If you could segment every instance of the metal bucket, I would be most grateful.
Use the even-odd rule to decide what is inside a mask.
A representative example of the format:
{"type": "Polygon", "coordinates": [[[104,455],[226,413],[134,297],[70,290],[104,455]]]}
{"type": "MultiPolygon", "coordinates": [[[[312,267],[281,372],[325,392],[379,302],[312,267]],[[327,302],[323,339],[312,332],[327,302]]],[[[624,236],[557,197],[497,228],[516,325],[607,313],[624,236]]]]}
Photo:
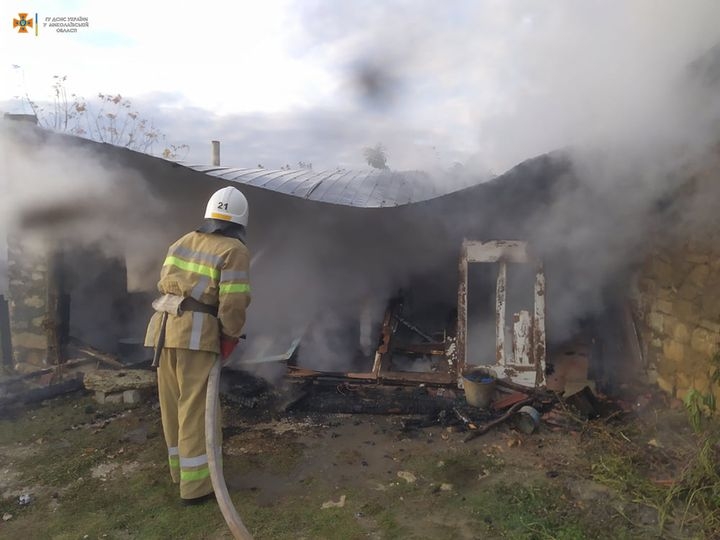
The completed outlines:
{"type": "Polygon", "coordinates": [[[118,354],[122,363],[127,364],[131,364],[143,361],[152,356],[144,346],[144,340],[139,338],[122,338],[117,341],[118,354]]]}
{"type": "Polygon", "coordinates": [[[496,382],[495,374],[489,369],[485,368],[475,368],[466,372],[463,376],[463,386],[467,403],[472,406],[484,409],[488,407],[494,398],[496,382]]]}
{"type": "Polygon", "coordinates": [[[537,430],[540,424],[540,414],[536,409],[530,406],[523,406],[518,412],[515,418],[515,425],[522,433],[531,434],[537,430]]]}

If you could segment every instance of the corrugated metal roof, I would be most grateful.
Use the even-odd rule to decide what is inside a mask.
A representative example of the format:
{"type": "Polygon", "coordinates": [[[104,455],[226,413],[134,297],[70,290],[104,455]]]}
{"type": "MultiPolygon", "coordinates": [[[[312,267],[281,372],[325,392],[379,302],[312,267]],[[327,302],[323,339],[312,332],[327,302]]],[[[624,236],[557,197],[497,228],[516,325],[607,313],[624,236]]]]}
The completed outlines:
{"type": "Polygon", "coordinates": [[[439,191],[427,174],[420,171],[409,171],[329,169],[317,171],[306,169],[279,169],[216,167],[181,164],[192,169],[227,181],[261,188],[310,200],[350,206],[370,208],[393,207],[431,199],[445,193],[439,191]]]}

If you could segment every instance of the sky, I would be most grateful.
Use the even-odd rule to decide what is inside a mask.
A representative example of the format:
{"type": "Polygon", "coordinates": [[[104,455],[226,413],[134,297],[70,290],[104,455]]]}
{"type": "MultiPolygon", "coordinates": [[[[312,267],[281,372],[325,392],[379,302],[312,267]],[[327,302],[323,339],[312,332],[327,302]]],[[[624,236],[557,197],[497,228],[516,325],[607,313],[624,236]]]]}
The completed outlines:
{"type": "Polygon", "coordinates": [[[29,112],[23,95],[39,102],[52,100],[53,76],[66,76],[67,91],[90,100],[99,93],[120,94],[165,134],[169,143],[189,145],[186,161],[208,163],[211,139],[221,140],[223,165],[273,168],[304,161],[319,167],[364,167],[362,148],[381,142],[387,149],[389,166],[398,169],[445,170],[458,163],[479,174],[501,173],[526,158],[557,148],[607,139],[626,133],[669,107],[665,93],[688,63],[720,41],[720,3],[714,0],[689,0],[685,2],[572,0],[537,2],[529,0],[383,1],[279,0],[216,2],[186,6],[166,0],[121,2],[27,0],[2,3],[6,23],[0,35],[0,111],[29,112]],[[64,34],[43,24],[54,17],[87,17],[89,26],[64,34]],[[10,23],[21,12],[38,15],[38,33],[19,34],[10,23]]]}

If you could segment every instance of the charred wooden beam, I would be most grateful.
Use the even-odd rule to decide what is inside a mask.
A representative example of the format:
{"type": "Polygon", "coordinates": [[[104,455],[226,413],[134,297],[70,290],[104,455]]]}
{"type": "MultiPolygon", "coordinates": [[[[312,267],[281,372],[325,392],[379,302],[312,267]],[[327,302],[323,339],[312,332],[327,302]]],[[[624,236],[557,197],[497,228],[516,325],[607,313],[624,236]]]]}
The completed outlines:
{"type": "Polygon", "coordinates": [[[342,379],[353,379],[373,381],[377,379],[377,377],[374,373],[366,372],[362,373],[348,372],[334,372],[318,371],[297,366],[290,366],[289,364],[287,375],[296,378],[307,378],[328,377],[342,379]]]}
{"type": "Polygon", "coordinates": [[[384,372],[380,374],[382,380],[387,381],[401,382],[405,384],[420,383],[443,385],[448,385],[455,384],[455,378],[454,374],[446,372],[440,372],[436,373],[430,372],[384,372]]]}
{"type": "Polygon", "coordinates": [[[99,350],[89,345],[85,344],[74,338],[72,338],[74,348],[78,351],[114,368],[119,369],[124,369],[128,367],[120,362],[117,357],[108,353],[99,350]]]}
{"type": "MultiPolygon", "coordinates": [[[[6,386],[15,383],[35,378],[52,373],[57,372],[57,367],[52,367],[6,378],[0,381],[0,386],[6,386]]],[[[94,358],[84,358],[80,359],[67,361],[63,364],[64,368],[69,369],[93,362],[98,360],[94,358]]]]}
{"type": "Polygon", "coordinates": [[[393,314],[395,319],[427,342],[433,342],[433,338],[428,334],[420,329],[415,325],[397,313],[393,314]]]}
{"type": "Polygon", "coordinates": [[[60,383],[44,387],[29,390],[0,398],[0,408],[18,405],[24,405],[49,399],[65,394],[83,390],[83,383],[81,378],[69,379],[60,383]]]}
{"type": "Polygon", "coordinates": [[[371,414],[420,414],[425,415],[436,414],[445,409],[452,407],[453,401],[446,398],[431,395],[418,388],[380,386],[376,385],[338,384],[322,384],[319,380],[304,398],[294,404],[292,408],[298,410],[330,413],[371,414]]]}
{"type": "Polygon", "coordinates": [[[439,356],[445,356],[445,348],[444,343],[432,342],[434,343],[414,343],[395,346],[394,351],[405,353],[416,354],[439,356]]]}

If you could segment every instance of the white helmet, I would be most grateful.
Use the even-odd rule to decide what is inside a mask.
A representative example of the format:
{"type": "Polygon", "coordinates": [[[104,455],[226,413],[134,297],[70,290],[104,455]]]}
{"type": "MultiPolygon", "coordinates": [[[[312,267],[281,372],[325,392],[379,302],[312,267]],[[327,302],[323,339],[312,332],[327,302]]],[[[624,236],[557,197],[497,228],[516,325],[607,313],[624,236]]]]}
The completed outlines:
{"type": "Polygon", "coordinates": [[[249,211],[248,203],[245,197],[240,191],[233,187],[226,187],[214,193],[209,200],[206,209],[205,218],[210,219],[214,219],[232,222],[240,225],[247,226],[249,211]]]}

